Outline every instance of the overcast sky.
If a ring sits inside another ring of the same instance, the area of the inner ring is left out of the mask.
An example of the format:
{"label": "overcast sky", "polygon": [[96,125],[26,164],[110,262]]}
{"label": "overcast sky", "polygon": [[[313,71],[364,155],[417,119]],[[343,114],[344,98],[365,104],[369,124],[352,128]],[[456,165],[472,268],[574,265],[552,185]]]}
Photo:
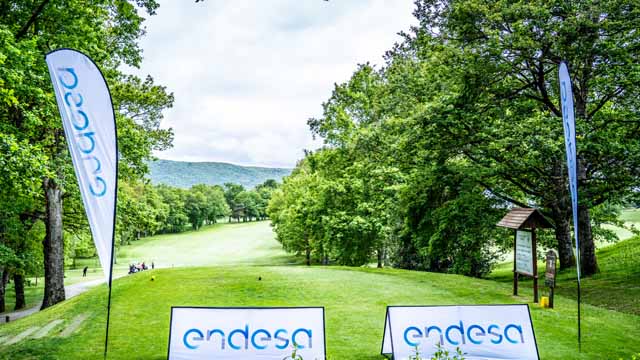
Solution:
{"label": "overcast sky", "polygon": [[197,4],[192,0],[163,0],[157,14],[146,21],[147,33],[141,43],[145,57],[138,75],[151,74],[159,84],[165,85],[175,96],[175,107],[165,112],[164,127],[173,127],[175,134],[173,149],[156,154],[159,158],[188,161],[216,161],[247,165],[278,167],[292,167],[303,155],[303,149],[317,148],[320,143],[313,140],[306,124],[307,118],[321,116],[321,103],[328,99],[335,83],[346,82],[358,63],[383,64],[382,56],[399,38],[396,34],[414,24],[412,0],[250,0],[207,0]]}

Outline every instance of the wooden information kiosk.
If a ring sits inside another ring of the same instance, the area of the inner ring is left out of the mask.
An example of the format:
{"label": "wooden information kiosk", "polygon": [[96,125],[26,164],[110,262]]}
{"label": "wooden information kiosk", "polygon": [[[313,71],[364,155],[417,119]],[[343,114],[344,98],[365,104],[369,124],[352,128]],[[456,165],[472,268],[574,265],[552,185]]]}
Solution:
{"label": "wooden information kiosk", "polygon": [[536,228],[553,228],[550,222],[541,214],[539,210],[532,208],[514,208],[496,225],[515,230],[514,239],[514,265],[513,294],[518,295],[518,279],[519,275],[529,276],[533,278],[533,293],[534,303],[538,303],[538,280],[536,246]]}

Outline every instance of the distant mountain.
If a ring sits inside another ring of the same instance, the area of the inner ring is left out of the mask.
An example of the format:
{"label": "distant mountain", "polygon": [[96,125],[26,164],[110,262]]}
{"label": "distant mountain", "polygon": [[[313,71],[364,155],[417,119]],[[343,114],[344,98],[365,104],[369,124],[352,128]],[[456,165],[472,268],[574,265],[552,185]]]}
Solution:
{"label": "distant mountain", "polygon": [[245,188],[250,189],[263,182],[268,179],[274,179],[280,183],[283,177],[288,176],[293,169],[242,166],[225,163],[213,162],[187,162],[167,160],[158,160],[150,163],[150,179],[153,184],[159,184],[161,183],[182,188],[189,188],[194,185],[199,184],[220,185],[229,182],[243,185]]}

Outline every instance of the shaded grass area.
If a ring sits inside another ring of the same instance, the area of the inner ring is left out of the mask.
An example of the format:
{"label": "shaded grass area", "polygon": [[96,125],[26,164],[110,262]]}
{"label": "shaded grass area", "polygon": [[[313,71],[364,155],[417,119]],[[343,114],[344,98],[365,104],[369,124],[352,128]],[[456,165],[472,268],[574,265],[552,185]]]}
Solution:
{"label": "shaded grass area", "polygon": [[[326,306],[327,350],[332,359],[383,359],[379,354],[383,331],[386,305],[523,303],[530,300],[531,290],[523,290],[520,297],[510,296],[510,285],[494,281],[474,279],[461,276],[388,269],[286,266],[266,267],[258,266],[161,269],[122,278],[114,282],[110,346],[110,359],[166,359],[171,305],[214,306]],[[543,309],[531,304],[531,312],[542,359],[609,359],[628,358],[640,349],[640,317],[586,305],[583,317],[583,351],[578,355],[576,339],[576,303],[571,299],[558,295],[554,310]],[[98,359],[102,357],[105,321],[106,287],[101,286],[62,304],[0,328],[0,336],[14,335],[32,326],[41,326],[56,318],[69,319],[80,313],[90,314],[90,318],[77,333],[67,338],[55,337],[60,330],[41,340],[27,340],[11,346],[0,346],[0,359]],[[156,281],[150,281],[151,274],[156,276]]]}
{"label": "shaded grass area", "polygon": [[[38,304],[42,299],[44,288],[44,282],[42,278],[39,278],[37,287],[35,284],[35,279],[31,286],[25,284],[25,288],[24,288],[26,308],[32,307]],[[6,285],[5,302],[5,312],[1,312],[0,315],[3,315],[14,311],[15,301],[15,294],[14,285],[12,281],[11,283]]]}
{"label": "shaded grass area", "polygon": [[[42,301],[44,290],[44,277],[25,278],[25,300],[26,304],[25,308],[30,308],[37,305]],[[69,269],[65,270],[65,285],[75,284],[84,281],[93,280],[104,277],[101,269],[92,268],[94,269],[89,270],[86,277],[82,277],[82,269]],[[15,291],[13,281],[9,284],[7,284],[5,297],[6,305],[6,311],[0,314],[0,316],[14,311],[15,299]]]}
{"label": "shaded grass area", "polygon": [[[591,277],[581,279],[582,302],[585,303],[631,314],[640,315],[640,235],[597,250],[597,256],[600,272]],[[573,299],[577,299],[577,278],[575,269],[560,271],[557,275],[557,284],[556,293]],[[513,262],[501,263],[490,275],[489,279],[511,284],[513,277]],[[539,285],[542,294],[547,294],[543,279],[546,266],[543,262],[539,262],[538,267],[540,276]],[[519,288],[532,288],[532,282],[529,278],[521,279]]]}

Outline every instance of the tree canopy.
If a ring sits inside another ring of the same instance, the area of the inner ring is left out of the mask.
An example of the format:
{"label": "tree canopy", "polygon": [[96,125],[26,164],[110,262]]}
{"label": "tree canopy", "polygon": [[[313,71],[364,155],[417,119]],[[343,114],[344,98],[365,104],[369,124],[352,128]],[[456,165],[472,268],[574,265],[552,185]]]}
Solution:
{"label": "tree canopy", "polygon": [[[325,140],[323,149],[307,155],[274,198],[271,217],[279,237],[284,243],[287,233],[297,233],[291,228],[320,229],[309,241],[332,245],[329,260],[347,264],[365,264],[375,256],[387,259],[398,266],[481,276],[489,270],[496,249],[509,246],[510,238],[494,228],[495,224],[511,205],[539,207],[555,226],[555,238],[543,237],[546,246],[558,248],[563,269],[574,265],[571,231],[571,205],[568,192],[561,113],[559,105],[558,66],[562,60],[568,64],[573,80],[576,115],[579,173],[579,230],[582,271],[587,276],[598,271],[593,237],[611,236],[599,226],[613,219],[610,212],[636,192],[640,172],[640,120],[638,114],[640,37],[636,28],[640,7],[633,1],[526,2],[467,0],[416,0],[414,14],[418,22],[385,55],[385,66],[358,65],[349,81],[336,85],[330,98],[323,105],[323,116],[307,121],[313,134]],[[300,203],[305,195],[314,215]],[[300,185],[316,190],[301,195]],[[316,228],[300,220],[312,217]],[[316,254],[317,259],[326,257],[327,246],[322,247],[323,254]],[[299,238],[307,242],[306,233],[297,232]]]}

